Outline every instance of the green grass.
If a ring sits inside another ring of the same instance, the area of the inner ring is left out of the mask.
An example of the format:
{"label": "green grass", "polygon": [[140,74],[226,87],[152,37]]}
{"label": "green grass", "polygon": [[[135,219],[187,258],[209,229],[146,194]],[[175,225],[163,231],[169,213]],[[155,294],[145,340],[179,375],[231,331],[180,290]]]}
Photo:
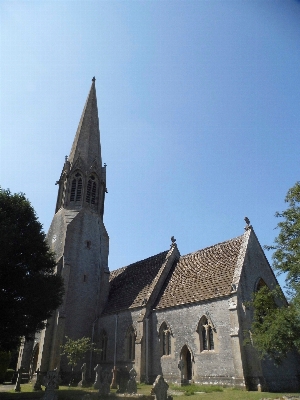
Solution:
{"label": "green grass", "polygon": [[201,385],[189,384],[191,385],[178,386],[174,385],[170,385],[170,389],[183,392],[184,394],[188,396],[193,395],[197,392],[211,393],[212,392],[223,392],[223,388],[221,386],[215,385]]}
{"label": "green grass", "polygon": [[[173,396],[174,400],[184,400],[186,396],[190,396],[192,400],[259,400],[263,398],[268,398],[272,399],[279,398],[285,395],[290,396],[300,397],[300,393],[288,393],[250,392],[241,389],[233,388],[223,388],[219,386],[205,385],[198,385],[178,386],[170,384],[170,389],[182,392],[182,396]],[[97,390],[90,388],[81,388],[75,387],[61,386],[57,392],[58,400],[83,400],[84,395],[89,395],[89,399],[94,400],[99,400]],[[43,396],[44,391],[33,392],[31,384],[21,384],[21,393],[15,393],[13,390],[9,392],[0,392],[0,399],[14,400],[41,399]],[[138,384],[138,393],[149,395],[152,387],[152,385]],[[202,394],[198,394],[194,392],[206,392]],[[113,400],[111,396],[109,400]]]}

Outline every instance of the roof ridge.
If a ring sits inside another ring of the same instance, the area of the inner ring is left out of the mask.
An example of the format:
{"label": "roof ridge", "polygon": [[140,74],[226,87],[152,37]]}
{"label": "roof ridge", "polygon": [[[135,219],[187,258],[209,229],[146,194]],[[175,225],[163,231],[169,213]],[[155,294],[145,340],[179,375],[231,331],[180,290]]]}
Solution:
{"label": "roof ridge", "polygon": [[165,253],[167,254],[170,251],[168,250],[164,251],[163,251],[154,255],[141,260],[135,262],[124,266],[117,269],[111,271],[111,272],[115,272],[120,271],[127,268],[131,267],[137,264],[154,258],[158,256],[160,256]]}
{"label": "roof ridge", "polygon": [[221,242],[214,244],[215,245],[208,246],[202,249],[180,256],[180,259],[185,258],[187,257],[198,253],[218,246],[221,245],[234,241],[241,238],[246,234],[244,232],[243,234],[231,239]]}

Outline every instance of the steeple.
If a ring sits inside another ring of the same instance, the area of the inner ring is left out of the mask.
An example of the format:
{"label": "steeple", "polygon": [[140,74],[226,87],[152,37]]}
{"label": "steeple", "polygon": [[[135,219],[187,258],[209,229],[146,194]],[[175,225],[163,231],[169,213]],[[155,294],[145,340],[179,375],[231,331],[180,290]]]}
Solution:
{"label": "steeple", "polygon": [[96,92],[95,83],[95,76],[92,80],[92,84],[85,104],[77,130],[71,150],[68,160],[70,163],[71,170],[80,156],[81,161],[88,170],[95,160],[102,165],[101,155],[100,136],[98,113]]}
{"label": "steeple", "polygon": [[65,208],[78,210],[87,207],[92,210],[98,212],[102,218],[104,210],[104,200],[106,189],[106,165],[102,166],[99,123],[95,82],[95,77],[94,77],[80,120],[69,157],[65,161],[63,168],[62,173],[58,182],[59,188],[55,213],[61,208]]}

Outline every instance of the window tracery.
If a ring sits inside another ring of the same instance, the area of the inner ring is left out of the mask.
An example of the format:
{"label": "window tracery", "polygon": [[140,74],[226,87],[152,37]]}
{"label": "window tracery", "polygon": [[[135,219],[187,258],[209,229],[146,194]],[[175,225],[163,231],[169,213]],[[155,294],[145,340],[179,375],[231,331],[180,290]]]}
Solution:
{"label": "window tracery", "polygon": [[203,316],[199,322],[198,331],[200,343],[200,351],[213,351],[215,348],[215,334],[214,330],[206,316]]}

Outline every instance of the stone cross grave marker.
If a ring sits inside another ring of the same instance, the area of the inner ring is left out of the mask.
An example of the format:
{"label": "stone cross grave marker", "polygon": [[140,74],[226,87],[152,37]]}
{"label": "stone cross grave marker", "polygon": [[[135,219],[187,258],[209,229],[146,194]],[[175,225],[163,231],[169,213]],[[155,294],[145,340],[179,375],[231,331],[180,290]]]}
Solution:
{"label": "stone cross grave marker", "polygon": [[156,400],[167,400],[168,394],[167,396],[167,391],[169,387],[169,386],[165,381],[162,375],[158,375],[153,385],[152,391],[155,395]]}
{"label": "stone cross grave marker", "polygon": [[81,386],[82,387],[86,386],[87,382],[86,381],[86,363],[84,363],[81,368],[82,374],[82,379],[78,384],[77,386]]}
{"label": "stone cross grave marker", "polygon": [[96,371],[96,376],[95,381],[93,385],[94,390],[95,389],[99,389],[100,387],[101,381],[100,383],[101,375],[102,368],[100,364],[97,364],[95,368],[94,369],[95,373]]}

